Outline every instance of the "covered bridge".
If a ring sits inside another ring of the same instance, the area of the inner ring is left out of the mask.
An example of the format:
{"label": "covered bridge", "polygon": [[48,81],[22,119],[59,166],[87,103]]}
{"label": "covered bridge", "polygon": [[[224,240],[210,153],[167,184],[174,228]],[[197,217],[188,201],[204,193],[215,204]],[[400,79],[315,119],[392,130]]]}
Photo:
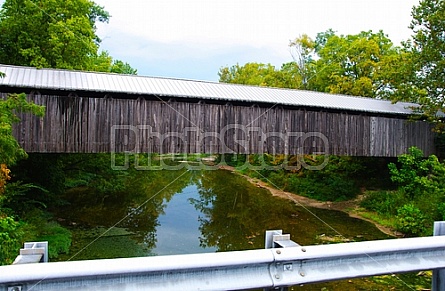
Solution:
{"label": "covered bridge", "polygon": [[424,121],[409,122],[413,104],[403,103],[392,104],[388,101],[315,92],[186,80],[63,70],[0,65],[0,72],[6,73],[6,77],[0,79],[0,95],[25,92],[30,100],[47,108],[44,119],[23,114],[21,122],[15,126],[14,133],[23,148],[29,152],[147,152],[170,153],[279,153],[288,154],[311,153],[326,153],[337,155],[394,157],[406,152],[410,146],[417,146],[427,155],[435,153],[434,138],[431,125]]}

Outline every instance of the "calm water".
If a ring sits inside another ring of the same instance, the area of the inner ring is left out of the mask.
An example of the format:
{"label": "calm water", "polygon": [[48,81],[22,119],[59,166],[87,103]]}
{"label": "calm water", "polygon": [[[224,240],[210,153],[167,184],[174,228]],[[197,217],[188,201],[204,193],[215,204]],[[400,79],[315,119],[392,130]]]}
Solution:
{"label": "calm water", "polygon": [[131,179],[125,191],[112,195],[92,193],[87,189],[72,189],[65,194],[69,204],[58,213],[59,220],[70,226],[73,232],[73,246],[70,254],[60,259],[65,260],[77,260],[125,257],[182,254],[264,248],[264,234],[266,230],[279,229],[291,234],[291,239],[303,245],[326,243],[330,240],[344,239],[354,241],[388,238],[368,222],[352,218],[341,212],[309,208],[296,207],[293,202],[272,196],[268,191],[253,185],[240,176],[224,170],[210,171],[180,171],[138,171]]}

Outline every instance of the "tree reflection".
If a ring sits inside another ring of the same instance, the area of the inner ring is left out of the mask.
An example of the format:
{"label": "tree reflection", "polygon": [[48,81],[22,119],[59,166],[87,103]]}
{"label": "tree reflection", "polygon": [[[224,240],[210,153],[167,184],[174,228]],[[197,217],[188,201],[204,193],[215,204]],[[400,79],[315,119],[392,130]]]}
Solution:
{"label": "tree reflection", "polygon": [[388,238],[373,225],[366,221],[350,217],[344,212],[296,206],[293,201],[272,196],[270,192],[266,190],[253,185],[244,178],[228,171],[203,171],[199,189],[199,198],[191,201],[195,208],[201,211],[203,215],[200,219],[200,228],[201,234],[200,241],[202,247],[216,247],[218,251],[227,251],[260,248],[264,248],[264,235],[266,230],[280,229],[287,233],[291,234],[291,239],[303,245],[326,243],[319,240],[319,236],[340,236],[348,240],[367,240]]}
{"label": "tree reflection", "polygon": [[108,228],[113,227],[124,228],[133,233],[133,237],[139,243],[143,244],[145,248],[152,249],[156,246],[156,227],[159,225],[158,220],[159,216],[164,213],[164,209],[173,196],[192,183],[196,180],[194,173],[184,169],[177,171],[133,171],[126,180],[125,190],[107,193],[95,193],[93,189],[89,189],[86,187],[78,188],[74,188],[67,191],[65,198],[68,203],[63,207],[59,209],[59,216],[68,222],[85,228],[103,227]]}
{"label": "tree reflection", "polygon": [[[196,185],[197,193],[194,186],[189,201],[199,213],[192,215],[194,220],[199,215],[200,247],[226,251],[264,248],[264,234],[266,230],[280,229],[290,234],[292,239],[302,245],[320,243],[320,235],[332,236],[341,234],[347,238],[355,240],[360,233],[360,240],[375,239],[382,235],[375,227],[364,221],[351,218],[345,213],[321,209],[309,209],[295,206],[294,202],[272,196],[269,191],[252,184],[243,177],[225,170],[209,171],[188,171],[184,169],[174,171],[135,171],[129,174],[126,180],[125,191],[106,193],[98,193],[86,188],[78,188],[68,191],[66,197],[70,204],[60,209],[59,217],[76,224],[78,228],[84,226],[89,229],[99,228],[106,229],[112,227],[117,227],[116,235],[126,235],[126,241],[113,237],[102,243],[106,249],[126,248],[126,257],[145,255],[155,249],[157,242],[157,229],[160,229],[159,217],[166,213],[166,207],[176,193],[180,193],[190,185]],[[186,228],[185,221],[179,221],[174,231],[179,233],[179,237],[186,237],[191,228]],[[173,220],[182,215],[175,215],[174,211],[183,211],[183,208],[173,208]],[[84,258],[101,258],[95,254],[87,254]],[[86,244],[101,235],[103,231],[95,234]],[[185,250],[187,245],[184,238]]]}
{"label": "tree reflection", "polygon": [[151,249],[156,246],[156,228],[159,224],[158,219],[160,215],[164,214],[165,207],[175,194],[180,193],[185,188],[196,180],[196,176],[194,172],[184,170],[170,171],[166,170],[160,171],[143,171],[139,172],[130,179],[128,187],[130,193],[133,198],[127,209],[128,214],[122,222],[122,226],[131,231],[135,231],[142,242]]}
{"label": "tree reflection", "polygon": [[216,247],[218,251],[226,251],[257,248],[264,248],[264,234],[267,229],[280,229],[288,225],[287,218],[297,211],[291,204],[272,197],[269,192],[261,188],[256,187],[241,177],[227,171],[218,171],[218,174],[211,171],[207,171],[202,174],[201,182],[198,187],[199,189],[199,199],[194,199],[191,201],[196,208],[204,214],[200,219],[201,224],[200,229],[202,235],[200,239],[202,247]]}

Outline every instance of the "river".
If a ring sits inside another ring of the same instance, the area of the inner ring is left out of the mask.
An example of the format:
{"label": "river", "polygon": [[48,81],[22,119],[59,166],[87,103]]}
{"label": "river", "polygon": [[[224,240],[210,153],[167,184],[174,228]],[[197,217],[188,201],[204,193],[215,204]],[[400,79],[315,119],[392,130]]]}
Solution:
{"label": "river", "polygon": [[[242,250],[264,248],[264,234],[266,230],[279,229],[291,235],[291,239],[302,245],[308,245],[347,241],[360,241],[389,238],[371,223],[351,217],[342,212],[323,209],[296,206],[294,202],[271,195],[269,191],[254,185],[241,176],[226,170],[195,171],[183,169],[174,171],[140,171],[129,178],[128,187],[123,191],[112,194],[97,194],[86,188],[78,188],[67,191],[65,199],[69,202],[56,213],[57,217],[73,231],[73,241],[70,254],[62,256],[60,260],[76,260],[197,253]],[[354,282],[349,282],[350,290],[358,289]]]}

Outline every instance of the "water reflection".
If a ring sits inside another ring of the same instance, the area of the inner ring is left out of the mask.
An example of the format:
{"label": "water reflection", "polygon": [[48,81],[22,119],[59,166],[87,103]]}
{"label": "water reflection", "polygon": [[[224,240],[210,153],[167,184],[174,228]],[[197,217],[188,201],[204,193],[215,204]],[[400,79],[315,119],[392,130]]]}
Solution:
{"label": "water reflection", "polygon": [[264,247],[264,234],[266,230],[281,229],[286,233],[290,233],[292,239],[302,245],[317,244],[327,242],[322,238],[331,237],[339,237],[343,240],[356,241],[387,238],[387,236],[379,231],[370,223],[350,217],[345,213],[321,209],[297,207],[293,202],[272,196],[268,191],[254,186],[241,177],[227,171],[220,171],[216,173],[210,171],[202,173],[201,184],[199,188],[199,199],[192,200],[193,205],[204,215],[200,220],[201,243],[203,247],[215,247],[219,251],[229,251]]}
{"label": "water reflection", "polygon": [[288,219],[297,213],[295,207],[290,203],[273,198],[268,191],[254,186],[241,177],[227,171],[219,171],[216,173],[209,171],[202,173],[199,189],[199,198],[191,201],[196,208],[204,214],[200,219],[201,245],[204,247],[215,247],[219,251],[227,251],[258,248],[264,248],[264,234],[265,230],[270,229],[285,228],[288,223]]}
{"label": "water reflection", "polygon": [[199,232],[202,213],[194,208],[190,201],[196,200],[198,191],[199,179],[196,184],[190,185],[186,187],[172,198],[165,209],[164,214],[159,216],[159,225],[156,230],[158,241],[159,242],[153,251],[159,255],[183,254],[192,253],[213,252],[217,249],[213,247],[208,247],[204,249],[200,241]]}
{"label": "water reflection", "polygon": [[128,181],[125,192],[102,194],[92,193],[90,189],[80,188],[70,190],[65,194],[69,205],[59,210],[58,217],[73,228],[74,234],[72,255],[76,254],[73,260],[175,254],[253,249],[264,247],[264,232],[269,229],[282,229],[286,233],[290,233],[293,240],[303,245],[325,243],[319,238],[341,234],[349,240],[364,240],[385,238],[387,237],[367,222],[352,218],[341,212],[317,209],[307,209],[296,206],[290,201],[274,197],[267,191],[253,185],[240,176],[224,170],[212,171],[188,171],[184,169],[177,171],[144,171],[134,172]]}

